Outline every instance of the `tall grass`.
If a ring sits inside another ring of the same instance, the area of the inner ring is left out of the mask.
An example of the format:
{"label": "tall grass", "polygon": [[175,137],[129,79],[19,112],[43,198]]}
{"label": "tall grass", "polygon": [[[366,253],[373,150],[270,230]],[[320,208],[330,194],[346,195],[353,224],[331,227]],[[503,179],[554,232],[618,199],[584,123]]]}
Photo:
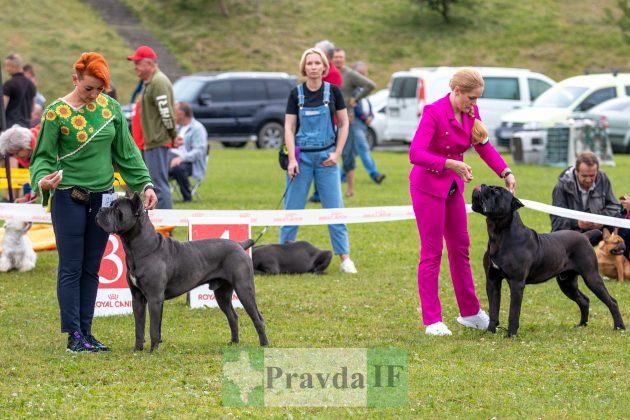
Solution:
{"label": "tall grass", "polygon": [[[564,296],[553,280],[545,284],[526,288],[519,334],[515,339],[505,339],[505,331],[493,334],[465,329],[455,322],[458,313],[445,256],[439,281],[445,322],[453,331],[453,337],[429,338],[423,334],[416,282],[418,239],[414,221],[349,225],[351,252],[360,274],[340,274],[335,259],[324,276],[256,276],[257,299],[266,323],[272,347],[399,347],[407,350],[409,357],[409,402],[405,407],[376,409],[298,408],[223,408],[220,395],[221,348],[229,339],[228,325],[220,310],[188,310],[183,297],[165,303],[162,345],[156,353],[133,353],[133,320],[130,315],[95,319],[94,333],[114,349],[109,353],[70,355],[65,352],[65,335],[59,333],[58,309],[55,294],[56,252],[40,252],[37,266],[32,272],[0,274],[0,379],[0,417],[72,417],[82,415],[97,417],[241,417],[394,418],[582,417],[623,418],[630,410],[627,373],[630,369],[628,335],[612,331],[612,319],[606,307],[582,285],[591,300],[591,316],[588,328],[575,328],[579,318],[578,307]],[[283,176],[273,151],[248,149],[211,149],[208,174],[202,186],[202,200],[176,207],[212,209],[272,209],[283,192]],[[357,196],[346,201],[346,206],[409,205],[407,153],[377,152],[373,155],[387,178],[382,185],[374,184],[360,167],[357,173]],[[550,193],[561,168],[511,165],[517,177],[519,197],[550,203]],[[468,216],[473,272],[482,307],[488,308],[481,262],[487,239],[484,218],[476,213]],[[616,168],[604,168],[620,195],[627,186],[630,156],[618,156]],[[627,323],[630,319],[630,287],[608,280],[607,287],[617,300]],[[298,237],[330,250],[327,230],[323,226],[301,227]],[[477,183],[500,184],[475,154],[467,156]],[[544,233],[550,226],[548,215],[525,209],[520,210],[525,224]],[[240,310],[241,346],[255,346],[258,338],[247,315]],[[509,294],[505,286],[500,321],[506,326]],[[262,239],[269,244],[278,240],[278,228],[271,228]],[[185,228],[175,228],[176,238],[186,238]],[[470,185],[465,198],[470,201]]]}

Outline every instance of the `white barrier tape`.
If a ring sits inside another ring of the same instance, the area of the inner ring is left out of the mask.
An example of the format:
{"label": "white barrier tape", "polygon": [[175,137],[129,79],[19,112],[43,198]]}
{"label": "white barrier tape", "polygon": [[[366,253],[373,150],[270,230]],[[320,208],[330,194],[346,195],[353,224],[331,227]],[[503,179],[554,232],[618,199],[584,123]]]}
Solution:
{"label": "white barrier tape", "polygon": [[[408,220],[415,218],[412,206],[386,206],[384,207],[372,207],[321,209],[286,210],[154,210],[149,212],[149,216],[154,225],[161,226],[188,226],[188,217],[235,217],[250,218],[252,226],[312,225],[363,223]],[[580,212],[557,207],[529,200],[519,199],[525,206],[534,210],[578,220],[585,220],[610,226],[630,228],[630,219],[623,219]],[[8,220],[13,219],[20,219],[34,222],[51,223],[51,216],[40,204],[26,204],[0,203],[0,219]],[[467,213],[471,212],[471,205],[466,205]]]}

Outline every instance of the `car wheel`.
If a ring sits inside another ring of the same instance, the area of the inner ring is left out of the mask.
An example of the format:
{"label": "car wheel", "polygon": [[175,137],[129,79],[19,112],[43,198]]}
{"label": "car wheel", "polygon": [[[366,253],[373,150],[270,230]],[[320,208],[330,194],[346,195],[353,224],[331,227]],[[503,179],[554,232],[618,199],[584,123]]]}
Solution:
{"label": "car wheel", "polygon": [[279,148],[282,146],[284,137],[284,127],[280,123],[276,122],[266,122],[258,132],[258,138],[256,143],[258,148],[268,149],[271,148]]}
{"label": "car wheel", "polygon": [[248,142],[221,142],[224,147],[229,148],[240,148],[244,147],[247,143]]}
{"label": "car wheel", "polygon": [[368,127],[367,129],[366,136],[367,141],[370,149],[371,151],[377,144],[377,139],[376,134],[372,128]]}

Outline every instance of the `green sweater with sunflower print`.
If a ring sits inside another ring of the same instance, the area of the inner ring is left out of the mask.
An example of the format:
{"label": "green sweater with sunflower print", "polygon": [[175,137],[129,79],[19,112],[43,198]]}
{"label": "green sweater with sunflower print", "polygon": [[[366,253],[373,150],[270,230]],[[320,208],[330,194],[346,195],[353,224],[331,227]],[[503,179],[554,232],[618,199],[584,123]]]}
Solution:
{"label": "green sweater with sunflower print", "polygon": [[64,170],[62,180],[56,189],[63,189],[79,186],[93,192],[101,192],[112,188],[114,181],[114,171],[112,160],[116,162],[119,171],[126,184],[134,191],[140,192],[153,183],[139,151],[132,138],[119,103],[110,97],[101,93],[95,100],[75,109],[62,99],[56,100],[46,108],[42,117],[41,128],[31,160],[30,167],[31,181],[34,191],[42,193],[44,207],[48,204],[50,192],[46,191],[40,192],[38,183],[45,176],[57,170]]}

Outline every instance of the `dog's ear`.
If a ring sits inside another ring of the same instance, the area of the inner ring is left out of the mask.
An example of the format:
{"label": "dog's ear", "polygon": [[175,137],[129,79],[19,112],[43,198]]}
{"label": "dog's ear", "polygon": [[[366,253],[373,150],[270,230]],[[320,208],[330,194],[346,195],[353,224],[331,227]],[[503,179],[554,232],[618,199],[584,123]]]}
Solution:
{"label": "dog's ear", "polygon": [[606,228],[604,228],[603,231],[603,240],[605,241],[609,239],[611,235],[611,232]]}
{"label": "dog's ear", "polygon": [[618,231],[619,229],[617,226],[614,230],[613,234],[616,235],[618,235]]}
{"label": "dog's ear", "polygon": [[142,212],[144,210],[142,201],[139,194],[140,193],[134,192],[132,199],[132,209],[133,213],[137,216],[139,216]]}
{"label": "dog's ear", "polygon": [[514,196],[512,198],[512,209],[515,210],[516,210],[525,206]]}

